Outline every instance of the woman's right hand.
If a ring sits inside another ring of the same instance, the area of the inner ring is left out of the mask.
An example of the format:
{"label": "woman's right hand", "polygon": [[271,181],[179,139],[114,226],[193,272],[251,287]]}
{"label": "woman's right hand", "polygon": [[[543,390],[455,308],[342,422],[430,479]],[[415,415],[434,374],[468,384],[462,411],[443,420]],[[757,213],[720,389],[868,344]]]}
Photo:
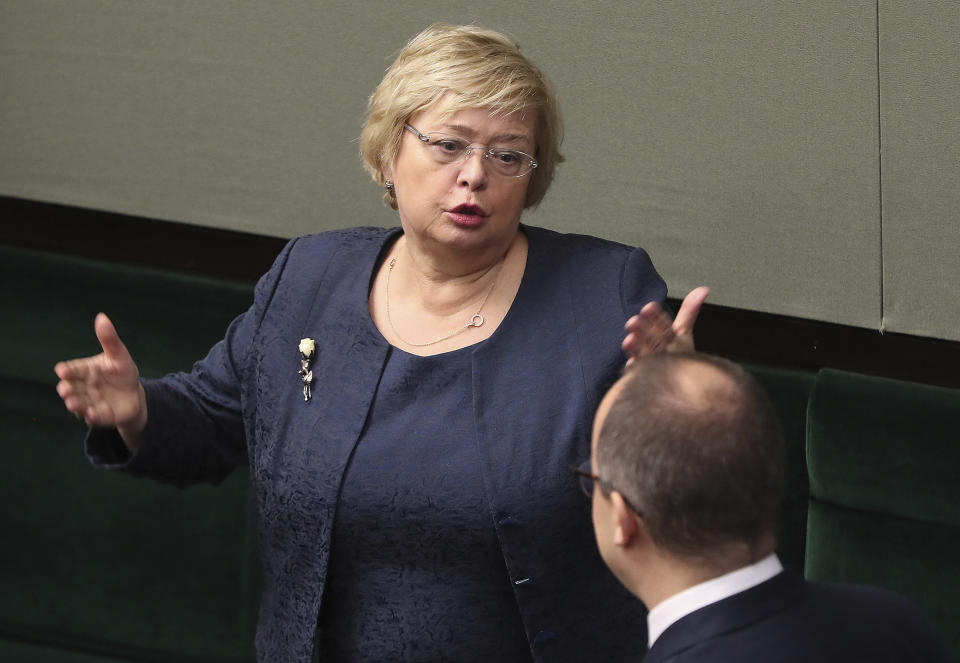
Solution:
{"label": "woman's right hand", "polygon": [[116,427],[128,449],[135,451],[147,421],[147,409],[145,393],[139,379],[139,372],[136,364],[118,335],[112,323],[105,314],[99,313],[95,320],[95,332],[103,350],[99,355],[60,362],[55,365],[54,370],[60,380],[57,386],[57,391],[68,410],[91,426],[106,427]]}

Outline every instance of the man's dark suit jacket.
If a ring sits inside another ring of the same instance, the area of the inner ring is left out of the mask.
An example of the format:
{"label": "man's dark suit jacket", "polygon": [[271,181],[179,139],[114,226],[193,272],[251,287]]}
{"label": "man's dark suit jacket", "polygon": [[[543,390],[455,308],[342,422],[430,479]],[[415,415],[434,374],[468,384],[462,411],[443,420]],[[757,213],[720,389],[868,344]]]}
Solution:
{"label": "man's dark suit jacket", "polygon": [[946,661],[945,655],[920,612],[912,603],[890,591],[864,586],[807,582],[795,572],[786,570],[764,583],[690,613],[667,628],[655,642],[644,659],[644,663],[744,663],[774,661],[780,663],[809,662],[826,663],[860,661],[875,663],[912,661],[927,663]]}

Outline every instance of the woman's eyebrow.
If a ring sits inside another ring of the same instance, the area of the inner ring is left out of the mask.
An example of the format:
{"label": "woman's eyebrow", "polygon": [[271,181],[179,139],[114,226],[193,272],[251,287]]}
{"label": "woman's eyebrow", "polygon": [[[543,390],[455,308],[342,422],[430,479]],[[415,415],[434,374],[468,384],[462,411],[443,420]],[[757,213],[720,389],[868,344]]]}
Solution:
{"label": "woman's eyebrow", "polygon": [[[531,144],[531,140],[527,135],[507,132],[493,137],[490,143],[520,143]],[[463,135],[471,139],[475,138],[478,132],[471,127],[465,125],[453,124],[444,124],[442,129]]]}

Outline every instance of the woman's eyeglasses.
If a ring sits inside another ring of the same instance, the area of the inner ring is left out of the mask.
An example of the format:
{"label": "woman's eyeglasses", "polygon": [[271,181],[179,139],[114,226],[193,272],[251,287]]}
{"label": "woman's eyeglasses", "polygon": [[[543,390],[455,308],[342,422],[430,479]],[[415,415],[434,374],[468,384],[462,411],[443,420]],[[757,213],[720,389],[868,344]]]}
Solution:
{"label": "woman's eyeglasses", "polygon": [[470,157],[475,150],[479,150],[482,155],[484,162],[490,164],[492,172],[505,177],[520,178],[539,166],[538,162],[531,156],[523,152],[511,149],[480,146],[472,146],[462,139],[455,137],[437,134],[429,135],[423,134],[409,124],[403,126],[412,133],[427,147],[432,158],[440,164],[450,164],[462,161]]}

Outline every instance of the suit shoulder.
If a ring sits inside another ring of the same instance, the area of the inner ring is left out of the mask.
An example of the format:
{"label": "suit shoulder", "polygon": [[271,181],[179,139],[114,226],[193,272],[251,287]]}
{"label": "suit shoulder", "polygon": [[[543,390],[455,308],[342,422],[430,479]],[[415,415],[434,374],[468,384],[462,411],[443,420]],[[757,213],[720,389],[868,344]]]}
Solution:
{"label": "suit shoulder", "polygon": [[871,614],[876,618],[887,616],[892,620],[901,620],[905,618],[925,621],[925,617],[917,604],[901,594],[891,590],[875,586],[851,583],[809,582],[805,583],[813,602],[819,605],[833,605]]}
{"label": "suit shoulder", "polygon": [[635,263],[643,265],[642,270],[648,265],[653,272],[647,253],[642,249],[611,240],[583,234],[563,233],[536,227],[523,227],[531,247],[531,252],[541,255],[552,271],[559,275],[587,283],[609,283],[610,279],[619,280],[625,270],[633,271]]}
{"label": "suit shoulder", "polygon": [[812,603],[842,607],[848,607],[860,609],[866,606],[874,606],[876,610],[887,613],[910,612],[919,612],[917,606],[907,598],[898,593],[888,589],[870,585],[847,583],[806,581],[805,588],[808,599]]}
{"label": "suit shoulder", "polygon": [[551,280],[564,282],[567,287],[579,292],[588,300],[608,301],[610,292],[619,292],[621,313],[628,311],[631,315],[649,301],[662,302],[666,296],[666,284],[657,272],[645,250],[615,241],[587,235],[563,233],[536,227],[524,227],[525,232],[531,245],[530,253],[542,261],[542,269],[549,274]]}
{"label": "suit shoulder", "polygon": [[[894,591],[880,587],[850,583],[806,582],[807,610],[824,622],[845,624],[844,634],[851,638],[869,640],[876,648],[877,660],[889,660],[883,658],[884,654],[892,656],[891,660],[946,661],[942,646],[928,619],[918,605],[906,597]],[[905,657],[897,659],[894,652]]]}
{"label": "suit shoulder", "polygon": [[278,256],[269,272],[261,280],[257,290],[273,293],[277,288],[303,290],[319,285],[323,276],[334,262],[356,266],[366,263],[364,259],[379,252],[387,238],[395,229],[368,227],[357,227],[300,236],[290,240]]}
{"label": "suit shoulder", "polygon": [[379,247],[389,234],[397,230],[393,228],[368,227],[352,227],[305,235],[292,239],[289,244],[291,251],[313,253],[317,252],[332,251],[345,246],[352,246],[362,247],[367,245]]}
{"label": "suit shoulder", "polygon": [[592,255],[597,257],[605,256],[612,260],[623,259],[637,248],[623,243],[590,235],[571,233],[564,233],[544,228],[532,226],[524,226],[523,230],[531,243],[537,243],[552,251],[564,256],[581,256]]}

